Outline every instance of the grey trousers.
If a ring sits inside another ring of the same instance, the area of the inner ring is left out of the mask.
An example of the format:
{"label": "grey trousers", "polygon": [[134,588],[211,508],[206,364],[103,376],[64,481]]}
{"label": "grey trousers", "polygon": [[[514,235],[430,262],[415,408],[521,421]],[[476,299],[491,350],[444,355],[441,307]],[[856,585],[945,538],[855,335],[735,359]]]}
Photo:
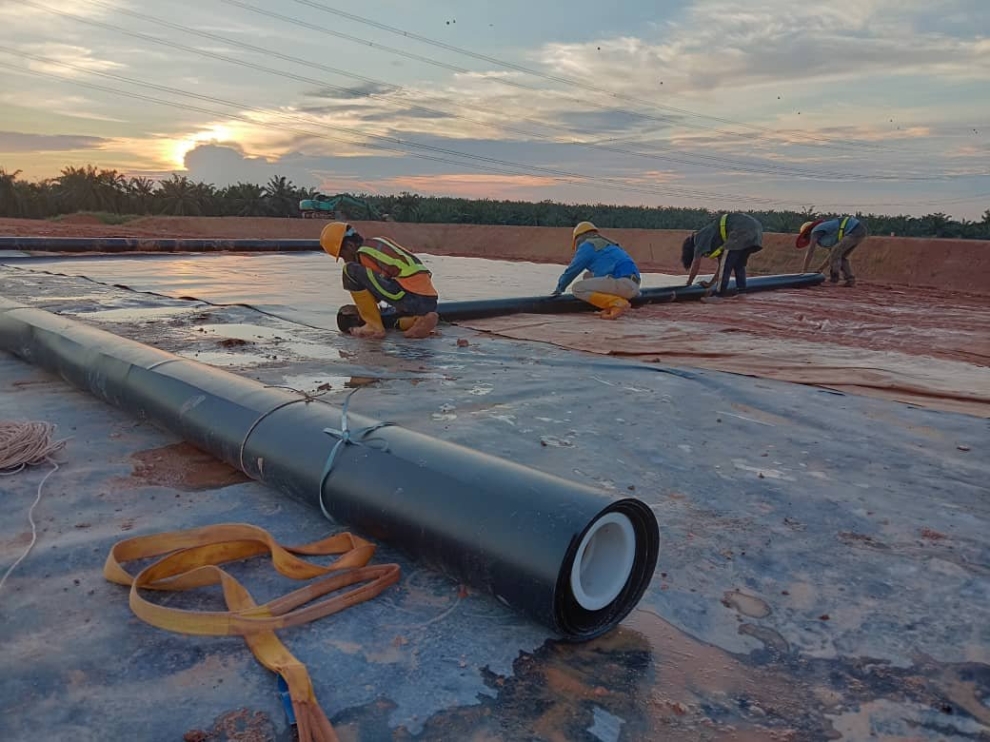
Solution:
{"label": "grey trousers", "polygon": [[619,279],[607,276],[601,277],[584,279],[574,284],[572,290],[573,296],[586,302],[592,293],[603,293],[621,297],[628,300],[635,298],[640,294],[640,285],[628,277]]}
{"label": "grey trousers", "polygon": [[846,281],[855,278],[848,258],[853,251],[868,235],[867,227],[861,223],[844,236],[842,240],[830,249],[829,260],[831,279],[834,283],[838,281],[840,272]]}

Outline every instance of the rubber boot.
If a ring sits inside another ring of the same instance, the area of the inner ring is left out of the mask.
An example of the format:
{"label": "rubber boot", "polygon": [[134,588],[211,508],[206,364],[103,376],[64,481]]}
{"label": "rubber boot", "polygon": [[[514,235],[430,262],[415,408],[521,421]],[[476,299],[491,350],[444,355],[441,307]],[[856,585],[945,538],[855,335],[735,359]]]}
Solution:
{"label": "rubber boot", "polygon": [[614,295],[597,292],[593,292],[588,296],[587,301],[603,311],[599,312],[599,317],[606,319],[612,320],[617,318],[631,307],[630,302],[620,297]]}
{"label": "rubber boot", "polygon": [[410,329],[415,323],[418,318],[417,316],[410,315],[398,318],[396,325],[398,329],[404,332]]}
{"label": "rubber boot", "polygon": [[412,318],[416,321],[407,329],[403,333],[406,338],[417,339],[422,339],[430,336],[440,320],[437,312],[428,312],[430,313]]}
{"label": "rubber boot", "polygon": [[350,292],[364,325],[351,329],[351,334],[356,337],[381,339],[386,335],[377,301],[369,291]]}

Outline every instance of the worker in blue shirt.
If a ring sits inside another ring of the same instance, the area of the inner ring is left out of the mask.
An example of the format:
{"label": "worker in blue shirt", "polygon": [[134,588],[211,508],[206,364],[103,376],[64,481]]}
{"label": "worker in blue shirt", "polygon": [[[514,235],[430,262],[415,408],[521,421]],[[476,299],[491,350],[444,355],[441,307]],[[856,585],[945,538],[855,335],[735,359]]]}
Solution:
{"label": "worker in blue shirt", "polygon": [[604,319],[616,319],[631,308],[630,300],[639,295],[641,278],[638,267],[626,251],[614,242],[602,236],[592,222],[582,221],[572,231],[572,246],[574,256],[560,278],[552,295],[557,296],[563,293],[583,270],[586,276],[574,285],[572,292],[574,296],[600,309],[599,316]]}
{"label": "worker in blue shirt", "polygon": [[830,269],[830,281],[837,284],[841,273],[847,287],[855,286],[855,277],[852,272],[849,256],[853,251],[868,235],[867,224],[851,215],[832,219],[822,219],[805,222],[801,228],[795,244],[797,248],[808,247],[803,267],[803,273],[808,271],[816,247],[820,246],[830,249],[828,258],[819,268],[817,272],[822,272],[827,264]]}

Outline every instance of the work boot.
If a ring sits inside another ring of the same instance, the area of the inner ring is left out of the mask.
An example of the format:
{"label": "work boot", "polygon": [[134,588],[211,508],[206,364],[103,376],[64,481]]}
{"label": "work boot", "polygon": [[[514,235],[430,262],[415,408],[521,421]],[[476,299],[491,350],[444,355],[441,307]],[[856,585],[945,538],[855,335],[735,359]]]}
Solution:
{"label": "work boot", "polygon": [[593,292],[584,300],[603,311],[598,312],[599,317],[605,319],[616,319],[631,307],[630,303],[621,297],[600,292]]}
{"label": "work boot", "polygon": [[855,285],[855,281],[856,281],[855,277],[850,277],[845,280],[844,286],[849,287],[854,287]]}
{"label": "work boot", "polygon": [[834,272],[830,273],[830,282],[834,284],[838,283],[840,279],[839,273],[837,272]]}
{"label": "work boot", "polygon": [[377,301],[371,293],[366,291],[350,292],[361,318],[365,322],[361,326],[351,328],[350,333],[353,337],[376,339],[383,339],[386,335]]}
{"label": "work boot", "polygon": [[403,333],[405,338],[420,339],[429,337],[439,322],[439,316],[437,312],[431,312],[424,315],[416,317],[414,322],[410,328]]}
{"label": "work boot", "polygon": [[614,303],[608,308],[599,313],[599,315],[602,319],[611,320],[615,320],[631,308],[630,302],[620,297],[616,297]]}

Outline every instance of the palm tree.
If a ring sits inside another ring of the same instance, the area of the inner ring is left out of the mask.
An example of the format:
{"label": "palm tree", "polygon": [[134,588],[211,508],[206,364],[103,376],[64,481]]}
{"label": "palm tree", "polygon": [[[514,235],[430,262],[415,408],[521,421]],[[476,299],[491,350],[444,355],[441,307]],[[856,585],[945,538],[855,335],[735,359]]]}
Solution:
{"label": "palm tree", "polygon": [[21,216],[23,212],[23,205],[20,190],[16,181],[22,171],[18,170],[11,173],[6,172],[4,169],[0,168],[0,215],[5,216],[14,217]]}
{"label": "palm tree", "polygon": [[206,216],[214,216],[221,215],[222,211],[221,202],[221,195],[213,184],[199,182],[193,184],[194,195],[200,206],[200,214]]}
{"label": "palm tree", "polygon": [[298,200],[295,196],[296,192],[295,186],[283,176],[273,176],[264,188],[264,193],[268,203],[270,212],[275,216],[283,216],[288,217],[298,215]]}
{"label": "palm tree", "polygon": [[139,177],[132,177],[127,186],[130,204],[130,209],[140,214],[148,214],[152,213],[155,196],[155,182],[149,178]]}
{"label": "palm tree", "polygon": [[227,188],[223,195],[231,214],[237,216],[265,216],[268,212],[268,204],[265,197],[264,189],[256,184],[241,182]]}
{"label": "palm tree", "polygon": [[158,193],[162,207],[162,213],[179,216],[197,216],[201,214],[201,207],[197,197],[196,186],[186,177],[173,173],[170,179],[160,182]]}
{"label": "palm tree", "polygon": [[70,166],[63,168],[60,175],[57,179],[57,192],[60,208],[65,212],[73,212],[83,210],[100,210],[104,207],[102,202],[103,194],[100,181],[100,175],[94,166],[89,165],[81,168]]}

